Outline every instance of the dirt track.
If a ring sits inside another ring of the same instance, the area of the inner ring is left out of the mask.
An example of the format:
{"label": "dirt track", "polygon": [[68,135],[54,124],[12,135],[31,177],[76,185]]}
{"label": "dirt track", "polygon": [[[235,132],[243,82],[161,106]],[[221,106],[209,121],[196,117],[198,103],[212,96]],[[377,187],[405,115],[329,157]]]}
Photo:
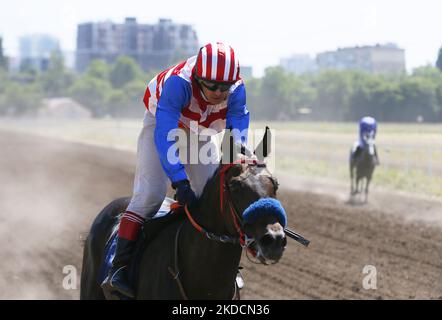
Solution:
{"label": "dirt track", "polygon": [[[130,194],[134,168],[135,158],[133,154],[107,149],[60,142],[54,140],[10,133],[0,131],[0,182],[0,257],[1,261],[0,282],[0,299],[78,299],[79,290],[63,290],[63,266],[74,265],[80,275],[82,248],[81,238],[87,231],[92,220],[102,207],[114,198]],[[308,250],[290,240],[284,256],[278,265],[270,266],[256,265],[243,258],[246,288],[243,292],[243,299],[296,299],[300,298],[341,299],[388,299],[431,298],[442,299],[442,238],[441,227],[437,225],[430,226],[420,222],[407,222],[399,216],[383,210],[378,206],[350,206],[335,197],[290,190],[283,187],[279,195],[289,215],[289,226],[313,241]],[[377,290],[363,290],[364,265],[374,265],[377,270]]]}

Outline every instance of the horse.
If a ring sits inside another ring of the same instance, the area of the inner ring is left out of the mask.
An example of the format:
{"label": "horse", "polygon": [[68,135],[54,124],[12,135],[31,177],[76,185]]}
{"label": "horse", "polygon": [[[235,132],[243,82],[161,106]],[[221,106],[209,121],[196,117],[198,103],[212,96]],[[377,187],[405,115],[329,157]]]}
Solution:
{"label": "horse", "polygon": [[[262,159],[250,161],[236,161],[225,164],[221,163],[211,179],[207,183],[199,200],[197,208],[180,208],[179,212],[172,214],[185,214],[187,218],[172,222],[165,226],[161,230],[142,251],[139,261],[138,276],[135,283],[136,299],[166,299],[170,300],[193,299],[239,299],[239,289],[235,280],[244,248],[263,264],[273,264],[278,262],[282,256],[287,243],[283,223],[277,214],[258,215],[248,222],[242,215],[251,205],[265,199],[276,199],[278,183],[268,170],[263,160],[267,155],[267,127],[266,132],[260,147],[266,151]],[[98,215],[94,221],[84,246],[83,263],[81,278],[80,299],[106,299],[98,279],[100,267],[102,263],[106,244],[113,230],[117,226],[120,213],[124,212],[131,198],[126,197],[117,199],[108,204]]]}
{"label": "horse", "polygon": [[351,150],[349,165],[350,163],[350,173],[351,187],[350,194],[352,201],[356,195],[362,193],[363,189],[362,183],[362,179],[365,179],[364,203],[368,202],[369,185],[371,181],[375,168],[378,163],[376,148],[374,142],[374,140],[370,134],[364,134],[363,138],[365,142],[364,147],[359,146],[354,155]]}

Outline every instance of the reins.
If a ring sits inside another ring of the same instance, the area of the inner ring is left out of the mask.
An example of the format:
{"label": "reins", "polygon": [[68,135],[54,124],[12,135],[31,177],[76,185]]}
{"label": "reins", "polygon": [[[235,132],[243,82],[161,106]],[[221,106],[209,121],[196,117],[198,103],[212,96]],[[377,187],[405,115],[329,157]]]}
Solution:
{"label": "reins", "polygon": [[[240,244],[243,249],[246,248],[246,253],[249,252],[255,258],[257,254],[256,251],[249,246],[254,242],[254,239],[248,238],[242,229],[240,223],[241,218],[240,217],[232,202],[230,195],[229,189],[225,181],[225,174],[229,169],[238,164],[246,163],[246,160],[242,159],[222,166],[219,173],[220,177],[220,208],[221,214],[224,214],[224,206],[225,200],[228,204],[230,213],[238,236],[234,237],[227,235],[218,235],[207,230],[195,221],[187,205],[184,206],[184,210],[192,226],[199,232],[205,235],[208,239],[216,241],[221,243]],[[182,297],[186,300],[188,300],[188,296],[186,294],[180,278],[180,273],[177,262],[178,258],[178,238],[182,225],[181,225],[177,231],[175,239],[175,263],[174,270],[169,267],[169,271],[174,279],[177,283]],[[249,160],[248,166],[253,166],[266,167],[265,163],[259,162],[256,160]],[[176,202],[171,204],[171,209],[174,211],[183,207]],[[235,292],[233,298],[234,299],[236,295],[236,282],[235,284]]]}
{"label": "reins", "polygon": [[[232,163],[226,164],[222,166],[219,173],[220,177],[220,210],[221,214],[224,214],[225,201],[228,205],[230,214],[232,218],[235,229],[238,235],[236,238],[228,235],[218,235],[208,231],[194,220],[188,207],[184,205],[184,210],[192,226],[199,232],[203,234],[209,239],[223,243],[240,244],[242,248],[246,248],[253,256],[257,256],[254,249],[250,248],[250,245],[255,239],[248,239],[241,226],[241,218],[234,206],[231,199],[228,187],[225,181],[225,174],[229,169],[238,164],[246,163],[247,160],[241,159]],[[266,167],[265,163],[259,162],[253,159],[254,160],[249,160],[248,166],[253,166]],[[173,203],[171,208],[173,210],[183,207],[177,203]]]}

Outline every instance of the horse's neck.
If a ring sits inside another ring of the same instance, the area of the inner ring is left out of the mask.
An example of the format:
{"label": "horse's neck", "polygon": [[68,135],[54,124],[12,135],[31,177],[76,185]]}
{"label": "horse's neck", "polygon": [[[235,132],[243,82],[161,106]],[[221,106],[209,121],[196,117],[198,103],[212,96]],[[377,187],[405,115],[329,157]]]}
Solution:
{"label": "horse's neck", "polygon": [[358,162],[357,166],[358,170],[370,170],[374,165],[374,159],[375,155],[370,154],[369,149],[369,147],[368,146],[363,149]]}
{"label": "horse's neck", "polygon": [[[241,256],[242,249],[239,245],[235,245],[217,242],[201,235],[193,226],[187,225],[185,229],[189,232],[183,232],[183,237],[180,242],[183,247],[185,242],[191,244],[184,256],[186,256],[181,269],[183,284],[189,297],[204,299],[210,298],[219,299],[230,299],[232,292],[235,277]],[[237,236],[234,232],[233,234],[227,229],[230,229],[226,222],[230,217],[225,209],[224,215],[220,210],[220,180],[218,175],[211,180],[200,199],[199,211],[195,215],[195,220],[209,232],[219,235],[226,235]],[[182,246],[181,250],[185,250]]]}
{"label": "horse's neck", "polygon": [[223,211],[221,211],[221,207],[220,198],[221,196],[220,176],[218,172],[209,182],[202,195],[199,202],[198,222],[209,231],[219,235],[223,234],[232,235],[232,237],[236,233],[229,207],[225,198],[224,197]]}

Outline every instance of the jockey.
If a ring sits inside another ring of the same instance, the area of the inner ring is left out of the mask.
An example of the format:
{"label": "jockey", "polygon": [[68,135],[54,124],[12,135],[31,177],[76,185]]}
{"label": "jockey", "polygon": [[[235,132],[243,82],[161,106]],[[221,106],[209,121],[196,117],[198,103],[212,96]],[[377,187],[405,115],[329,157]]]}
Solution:
{"label": "jockey", "polygon": [[[148,85],[144,96],[145,112],[142,130],[138,139],[137,161],[132,198],[120,221],[116,251],[109,274],[102,284],[129,297],[134,297],[134,291],[128,280],[128,265],[132,258],[134,245],[141,227],[146,220],[152,218],[159,209],[166,195],[168,180],[176,191],[176,196],[179,204],[194,207],[208,179],[213,175],[219,164],[219,155],[211,136],[227,128],[231,128],[235,143],[246,143],[249,124],[249,112],[246,106],[246,93],[244,84],[240,76],[240,66],[234,51],[229,45],[218,42],[208,44],[202,47],[197,55],[165,70],[152,79]],[[179,127],[185,130],[187,135],[206,135],[208,141],[202,142],[197,138],[198,150],[204,145],[211,146],[210,164],[196,163],[188,164],[178,159],[169,159],[173,155],[190,154],[191,146],[175,144],[176,140],[170,140],[168,134]]]}
{"label": "jockey", "polygon": [[377,125],[376,120],[372,117],[366,116],[361,119],[359,123],[359,140],[354,143],[351,154],[351,160],[353,161],[357,159],[361,151],[368,146],[368,140],[371,139],[373,140],[373,144],[375,156],[375,160],[376,164],[379,164],[378,156],[376,147],[374,143],[377,131]]}

